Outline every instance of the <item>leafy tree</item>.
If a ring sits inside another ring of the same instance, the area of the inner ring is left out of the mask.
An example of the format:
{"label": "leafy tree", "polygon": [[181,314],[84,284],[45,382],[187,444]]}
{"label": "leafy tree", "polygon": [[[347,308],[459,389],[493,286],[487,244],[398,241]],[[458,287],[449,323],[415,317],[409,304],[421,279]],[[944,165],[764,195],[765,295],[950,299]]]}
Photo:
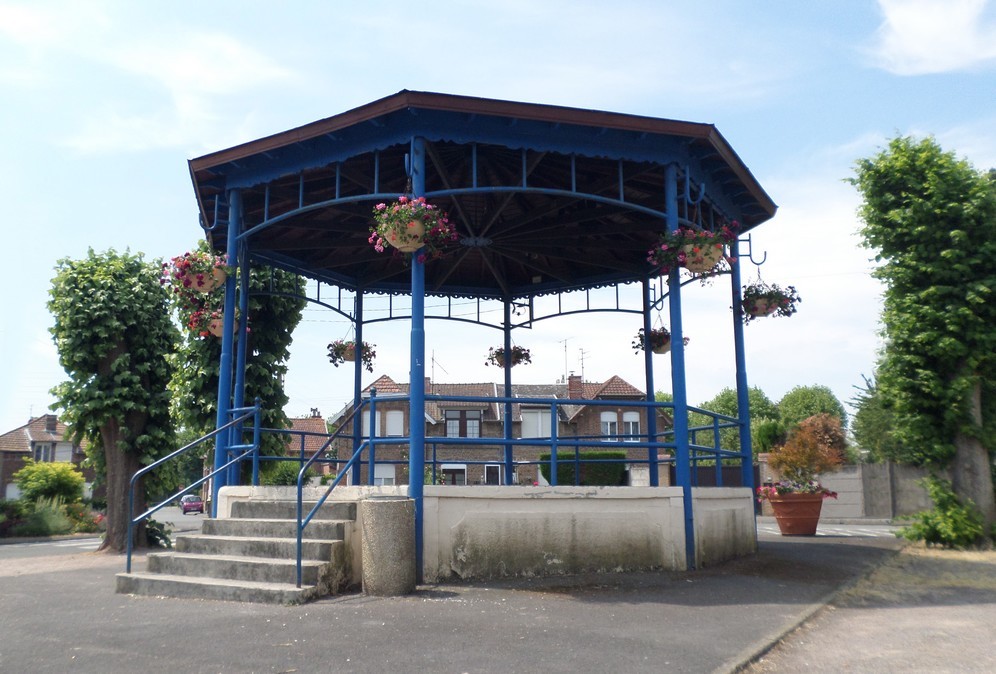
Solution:
{"label": "leafy tree", "polygon": [[839,418],[830,414],[820,413],[802,421],[790,432],[787,442],[773,451],[770,456],[769,465],[780,473],[784,480],[804,484],[815,480],[816,475],[838,468],[844,461],[846,453],[846,438]]}
{"label": "leafy tree", "polygon": [[867,459],[872,462],[879,462],[888,460],[901,461],[903,456],[903,448],[894,437],[895,418],[887,400],[883,397],[874,380],[864,377],[864,387],[854,387],[859,391],[852,399],[851,403],[855,410],[851,424],[851,432],[859,448],[867,452]]}
{"label": "leafy tree", "polygon": [[796,386],[784,395],[778,403],[779,414],[782,422],[790,432],[793,426],[805,419],[817,414],[824,413],[837,417],[843,426],[847,426],[847,418],[845,409],[842,403],[838,400],[829,387],[821,385]]}
{"label": "leafy tree", "polygon": [[[752,445],[755,455],[759,450],[757,439],[757,427],[763,419],[778,419],[778,408],[759,387],[751,386],[748,390],[748,403],[752,424]],[[710,400],[699,405],[700,408],[735,418],[738,416],[738,401],[736,389],[727,387]],[[721,448],[732,451],[739,451],[739,430],[734,428],[725,428],[720,430],[720,444]],[[691,425],[697,427],[708,426],[712,423],[711,418],[704,415],[692,413]],[[700,431],[700,440],[705,441],[705,433]]]}
{"label": "leafy tree", "polygon": [[[145,262],[141,254],[119,253],[112,250],[97,255],[92,249],[84,260],[59,260],[48,306],[56,321],[52,331],[61,364],[70,378],[52,390],[74,442],[88,439],[87,457],[105,481],[107,493],[107,532],[101,549],[124,550],[127,542],[127,511],[129,482],[135,471],[171,450],[174,431],[169,416],[169,394],[167,386],[172,371],[167,356],[174,349],[178,333],[168,316],[168,295],[159,282],[159,265]],[[145,494],[143,484],[136,495],[136,507],[144,510]]]}
{"label": "leafy tree", "polygon": [[873,274],[886,284],[882,318],[886,343],[876,382],[895,417],[895,439],[902,447],[902,456],[911,463],[950,465],[953,491],[962,502],[974,501],[982,513],[988,530],[996,521],[991,461],[996,435],[996,172],[983,173],[939,147],[935,140],[898,137],[876,156],[858,161],[853,181],[864,199],[860,210],[865,245],[874,250],[880,264]]}
{"label": "leafy tree", "polygon": [[22,499],[33,502],[41,498],[50,499],[59,498],[64,503],[72,503],[82,500],[85,477],[73,464],[66,462],[36,462],[27,458],[24,466],[12,476],[20,491]]}
{"label": "leafy tree", "polygon": [[[249,405],[259,396],[262,406],[262,425],[267,428],[285,429],[290,425],[284,410],[288,400],[283,387],[293,330],[301,320],[304,304],[304,280],[296,274],[261,266],[250,270],[248,314],[249,328],[246,365],[244,402]],[[176,374],[169,386],[173,392],[173,413],[177,422],[193,440],[215,429],[221,340],[185,331],[186,338],[175,357]],[[286,436],[277,434],[263,434],[261,453],[269,455],[283,455],[287,440]],[[174,305],[185,324],[187,309],[174,299]],[[215,290],[215,301],[220,302],[224,289]],[[212,445],[205,445],[203,449],[211,456]]]}

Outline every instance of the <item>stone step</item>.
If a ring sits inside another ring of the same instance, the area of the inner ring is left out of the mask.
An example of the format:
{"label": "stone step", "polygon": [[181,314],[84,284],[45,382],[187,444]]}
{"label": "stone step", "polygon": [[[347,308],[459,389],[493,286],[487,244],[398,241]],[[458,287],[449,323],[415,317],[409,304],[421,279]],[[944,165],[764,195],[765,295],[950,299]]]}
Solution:
{"label": "stone step", "polygon": [[[146,572],[157,575],[195,577],[252,582],[296,584],[296,560],[238,556],[209,555],[172,552],[148,553]],[[328,572],[329,561],[302,560],[302,583],[309,585],[317,585],[323,572]]]}
{"label": "stone step", "polygon": [[[201,534],[178,535],[174,543],[175,552],[185,553],[291,559],[296,559],[297,549],[296,538],[261,538],[238,536],[221,536]],[[306,540],[302,540],[302,560],[331,560],[335,552],[335,548],[345,546],[342,540]]]}
{"label": "stone step", "polygon": [[163,597],[208,599],[244,602],[281,604],[296,604],[308,601],[320,595],[316,587],[308,585],[298,589],[295,584],[259,582],[210,578],[154,574],[146,572],[120,573],[116,578],[116,593]]}
{"label": "stone step", "polygon": [[[207,519],[202,522],[202,533],[207,535],[270,538],[292,538],[296,540],[297,534],[297,521],[293,519],[231,518]],[[342,540],[345,535],[345,524],[342,520],[322,520],[310,521],[304,530],[304,538],[310,540]]]}
{"label": "stone step", "polygon": [[[297,519],[296,501],[284,500],[253,500],[233,501],[231,514],[232,518],[265,519]],[[351,501],[326,501],[318,512],[314,516],[313,520],[344,520],[351,521],[356,519],[356,503]],[[317,502],[303,502],[302,516],[306,516]]]}

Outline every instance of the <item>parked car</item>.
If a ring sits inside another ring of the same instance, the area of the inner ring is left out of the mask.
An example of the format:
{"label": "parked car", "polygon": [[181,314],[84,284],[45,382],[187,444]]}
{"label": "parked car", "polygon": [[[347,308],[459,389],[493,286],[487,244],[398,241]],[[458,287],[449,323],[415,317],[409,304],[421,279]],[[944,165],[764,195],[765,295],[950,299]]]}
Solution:
{"label": "parked car", "polygon": [[192,494],[188,494],[181,497],[180,502],[180,506],[182,514],[193,513],[204,513],[204,503],[200,496]]}

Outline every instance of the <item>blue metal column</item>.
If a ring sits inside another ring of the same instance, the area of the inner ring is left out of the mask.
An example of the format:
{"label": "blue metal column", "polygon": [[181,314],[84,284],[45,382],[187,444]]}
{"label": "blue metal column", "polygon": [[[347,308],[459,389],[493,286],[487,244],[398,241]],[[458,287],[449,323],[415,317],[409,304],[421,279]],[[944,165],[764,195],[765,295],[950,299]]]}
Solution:
{"label": "blue metal column", "polygon": [[[235,371],[234,399],[233,408],[238,409],[244,407],[245,389],[245,379],[247,352],[247,335],[248,305],[250,270],[248,250],[244,240],[239,246],[239,275],[238,318],[239,336],[237,344]],[[227,484],[239,484],[241,480],[241,463],[230,466]],[[233,441],[228,446],[242,444],[243,429],[241,424],[237,427],[232,429],[231,434]],[[254,487],[256,480],[258,473],[254,478]],[[233,324],[233,335],[235,325]]]}
{"label": "blue metal column", "polygon": [[[410,373],[409,450],[409,495],[414,501],[415,513],[416,579],[421,582],[423,575],[423,499],[425,432],[425,350],[424,311],[425,271],[420,249],[412,257],[411,268],[412,290]],[[425,155],[424,138],[413,138],[411,146],[410,168],[413,196],[425,196]]]}
{"label": "blue metal column", "polygon": [[[653,370],[653,352],[645,338],[644,357],[645,361],[646,401],[655,402],[655,396]],[[643,280],[643,318],[644,336],[649,335],[652,326],[651,321],[651,279],[648,277]],[[648,447],[648,459],[650,486],[655,487],[659,486],[658,463],[658,447]],[[647,407],[646,411],[647,415],[647,432],[649,441],[657,442],[657,407]]]}
{"label": "blue metal column", "polygon": [[[670,315],[672,382],[674,413],[674,435],[676,446],[675,465],[676,479],[682,490],[685,531],[686,565],[690,571],[695,565],[695,545],[688,428],[688,416],[681,301],[680,268],[671,269],[669,277],[669,311]],[[669,164],[665,173],[665,200],[668,231],[672,232],[678,230],[678,193],[676,164]]]}
{"label": "blue metal column", "polygon": [[[235,275],[229,275],[226,280],[223,324],[222,345],[219,367],[219,378],[216,423],[216,429],[227,423],[231,405],[232,383],[232,367],[233,327],[235,304]],[[230,264],[237,259],[237,244],[242,222],[242,205],[241,192],[233,189],[229,194],[229,216],[227,246],[227,258]],[[229,444],[229,433],[223,432],[216,435],[214,469],[218,470],[227,463],[227,448]],[[226,476],[224,472],[216,474],[212,482],[212,517],[217,517],[218,497],[219,490],[226,485]]]}
{"label": "blue metal column", "polygon": [[[363,290],[358,290],[354,300],[354,314],[353,319],[355,328],[354,335],[356,347],[356,359],[354,363],[354,410],[362,403],[362,375],[363,313]],[[353,454],[362,442],[362,415],[358,418],[354,417],[353,428]],[[355,485],[361,484],[361,467],[362,461],[358,460],[353,465],[349,483]],[[371,424],[375,423],[376,417],[372,415]],[[372,472],[368,479],[373,480]]]}
{"label": "blue metal column", "polygon": [[[505,362],[504,367],[504,397],[511,399],[512,385],[511,370],[512,366],[511,347],[511,300],[506,298],[504,305],[504,321],[503,326]],[[504,482],[507,486],[512,484],[512,475],[514,467],[513,456],[513,448],[511,443],[506,443],[504,447],[504,469],[505,477]],[[506,400],[504,407],[503,433],[506,440],[512,438],[512,405],[511,400]]]}
{"label": "blue metal column", "polygon": [[731,254],[735,259],[731,266],[732,304],[733,329],[735,349],[736,377],[741,462],[741,484],[752,489],[756,486],[753,482],[753,462],[748,382],[746,371],[744,328],[741,305],[742,297],[739,239],[731,243]]}

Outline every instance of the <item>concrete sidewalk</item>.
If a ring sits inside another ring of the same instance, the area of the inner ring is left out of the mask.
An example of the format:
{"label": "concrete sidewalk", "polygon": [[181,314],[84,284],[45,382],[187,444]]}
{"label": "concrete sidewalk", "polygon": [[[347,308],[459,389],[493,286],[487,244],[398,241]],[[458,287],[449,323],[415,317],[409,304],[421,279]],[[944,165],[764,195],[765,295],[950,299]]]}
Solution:
{"label": "concrete sidewalk", "polygon": [[384,672],[695,672],[732,671],[765,650],[821,607],[834,595],[895,555],[902,545],[893,537],[822,536],[815,538],[784,538],[763,534],[757,555],[713,568],[688,573],[608,574],[420,587],[416,594],[401,598],[376,598],[355,594],[292,607],[189,600],[138,598],[114,594],[114,574],[124,568],[124,559],[99,555],[77,555],[72,558],[0,561],[0,671],[61,672]]}

